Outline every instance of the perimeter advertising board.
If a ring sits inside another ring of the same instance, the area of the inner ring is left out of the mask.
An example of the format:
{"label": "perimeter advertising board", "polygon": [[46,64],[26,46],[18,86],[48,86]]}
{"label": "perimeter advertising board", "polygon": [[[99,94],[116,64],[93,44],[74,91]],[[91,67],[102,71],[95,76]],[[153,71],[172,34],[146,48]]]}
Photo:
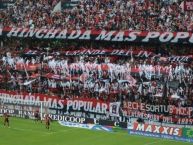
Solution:
{"label": "perimeter advertising board", "polygon": [[128,133],[132,135],[140,135],[150,137],[162,138],[166,139],[170,139],[178,141],[193,142],[193,140],[192,136],[193,130],[188,128],[172,127],[166,126],[154,125],[139,123],[134,123],[134,124],[128,127]]}

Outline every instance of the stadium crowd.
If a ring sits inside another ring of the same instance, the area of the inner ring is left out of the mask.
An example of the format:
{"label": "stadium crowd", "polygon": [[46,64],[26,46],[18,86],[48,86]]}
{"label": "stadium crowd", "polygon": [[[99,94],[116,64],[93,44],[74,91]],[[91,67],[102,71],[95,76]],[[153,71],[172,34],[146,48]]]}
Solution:
{"label": "stadium crowd", "polygon": [[36,28],[54,28],[65,29],[63,28],[72,29],[95,29],[118,30],[130,30],[153,31],[193,31],[193,11],[183,11],[181,5],[181,1],[175,2],[171,4],[167,1],[157,0],[80,0],[77,6],[75,6],[71,9],[67,9],[55,12],[53,10],[59,0],[21,0],[16,2],[15,6],[10,6],[6,11],[0,11],[1,26],[6,26]]}
{"label": "stadium crowd", "polygon": [[[89,41],[83,42],[76,42],[66,41],[64,44],[54,40],[51,46],[43,44],[51,42],[40,40],[35,44],[29,40],[25,40],[6,38],[1,41],[1,62],[0,89],[22,91],[34,93],[43,93],[64,98],[82,97],[87,98],[96,98],[99,100],[114,102],[115,101],[133,101],[146,103],[155,105],[159,104],[189,107],[193,106],[193,51],[192,46],[188,45],[181,46],[173,45],[162,45],[122,44],[118,45],[113,43],[103,44]],[[170,4],[160,0],[80,0],[79,4],[72,9],[67,9],[57,12],[53,12],[54,7],[58,4],[58,0],[19,0],[12,6],[5,10],[0,10],[0,27],[4,27],[8,26],[13,27],[33,28],[82,29],[128,30],[153,31],[170,31],[174,32],[183,31],[193,32],[193,11],[182,11],[180,4],[181,1]],[[127,50],[138,52],[152,52],[154,56],[148,57],[142,57],[135,55],[124,56],[116,55],[66,55],[66,51],[81,50],[79,51],[90,50]],[[171,60],[170,56],[187,56],[190,60]]]}
{"label": "stadium crowd", "polygon": [[[1,84],[2,82],[1,88],[4,89],[4,88],[13,90],[33,92],[59,96],[63,98],[84,97],[93,98],[91,97],[106,101],[123,101],[127,100],[132,101],[137,101],[154,104],[163,104],[167,103],[172,105],[181,106],[191,106],[193,102],[192,98],[193,92],[193,66],[192,59],[184,61],[173,60],[169,59],[170,51],[156,54],[151,57],[138,56],[133,54],[128,56],[112,55],[66,55],[67,50],[71,50],[68,52],[72,52],[73,45],[70,43],[68,49],[60,49],[62,50],[47,48],[43,50],[39,48],[25,49],[22,51],[14,49],[8,52],[4,52],[1,57]],[[144,52],[148,50],[140,46],[133,46],[126,49],[135,52]],[[90,48],[84,49],[84,45],[80,46],[80,43],[76,50],[87,50]],[[155,52],[157,51],[155,47],[149,47],[148,51]],[[92,50],[98,50],[92,44]],[[101,46],[100,49],[104,50],[106,48]],[[116,49],[122,49],[117,46]]]}

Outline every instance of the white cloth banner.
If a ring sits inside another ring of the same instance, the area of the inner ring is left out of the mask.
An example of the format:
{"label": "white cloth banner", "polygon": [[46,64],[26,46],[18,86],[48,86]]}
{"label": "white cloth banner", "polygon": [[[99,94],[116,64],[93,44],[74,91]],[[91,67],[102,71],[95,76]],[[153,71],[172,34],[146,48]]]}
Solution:
{"label": "white cloth banner", "polygon": [[119,114],[120,102],[112,102],[114,103],[110,103],[109,106],[109,113],[110,111],[109,115],[112,116],[119,116]]}

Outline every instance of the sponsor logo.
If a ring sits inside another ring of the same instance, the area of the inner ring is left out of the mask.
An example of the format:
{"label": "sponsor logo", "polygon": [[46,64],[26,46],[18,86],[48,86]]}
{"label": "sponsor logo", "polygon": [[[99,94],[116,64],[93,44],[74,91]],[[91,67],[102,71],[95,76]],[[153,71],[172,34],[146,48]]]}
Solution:
{"label": "sponsor logo", "polygon": [[108,127],[100,125],[88,124],[83,124],[70,122],[60,121],[58,121],[60,125],[69,127],[84,128],[84,129],[97,130],[110,132],[114,131],[112,129],[112,127]]}
{"label": "sponsor logo", "polygon": [[142,131],[146,132],[155,133],[169,135],[178,136],[182,136],[182,130],[181,128],[169,127],[164,126],[152,125],[146,124],[134,123],[134,125],[133,129],[137,131]]}
{"label": "sponsor logo", "polygon": [[184,137],[193,138],[193,128],[183,128],[183,135]]}
{"label": "sponsor logo", "polygon": [[52,118],[54,120],[58,120],[66,122],[83,123],[87,120],[85,118],[81,117],[68,116],[64,116],[60,115],[51,114],[49,115],[51,119]]}
{"label": "sponsor logo", "polygon": [[162,138],[166,139],[170,139],[178,141],[191,142],[193,142],[193,139],[188,138],[184,137],[175,136],[171,135],[167,135],[155,133],[146,132],[133,130],[129,130],[128,133],[132,135],[139,135],[149,137]]}
{"label": "sponsor logo", "polygon": [[113,132],[112,127],[110,127],[99,125],[94,125],[92,128],[92,130],[99,130],[103,131],[112,132],[112,130]]}
{"label": "sponsor logo", "polygon": [[89,124],[83,124],[70,122],[60,121],[58,121],[60,125],[70,127],[82,128],[86,129],[90,129],[95,125]]}

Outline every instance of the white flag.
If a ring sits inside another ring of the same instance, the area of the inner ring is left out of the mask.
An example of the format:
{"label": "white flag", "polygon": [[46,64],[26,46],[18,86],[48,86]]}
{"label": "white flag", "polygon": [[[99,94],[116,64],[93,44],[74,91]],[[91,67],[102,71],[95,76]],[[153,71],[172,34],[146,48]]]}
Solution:
{"label": "white flag", "polygon": [[182,10],[183,13],[185,9],[184,6],[184,2],[185,1],[181,2],[180,7]]}
{"label": "white flag", "polygon": [[57,3],[54,8],[52,12],[53,13],[62,11],[61,10],[61,1]]}
{"label": "white flag", "polygon": [[36,81],[36,79],[32,79],[34,80],[26,81],[22,84],[25,86],[29,85],[35,81]]}
{"label": "white flag", "polygon": [[114,103],[110,103],[109,106],[109,112],[110,116],[119,116],[119,114],[120,102],[112,102]]}

